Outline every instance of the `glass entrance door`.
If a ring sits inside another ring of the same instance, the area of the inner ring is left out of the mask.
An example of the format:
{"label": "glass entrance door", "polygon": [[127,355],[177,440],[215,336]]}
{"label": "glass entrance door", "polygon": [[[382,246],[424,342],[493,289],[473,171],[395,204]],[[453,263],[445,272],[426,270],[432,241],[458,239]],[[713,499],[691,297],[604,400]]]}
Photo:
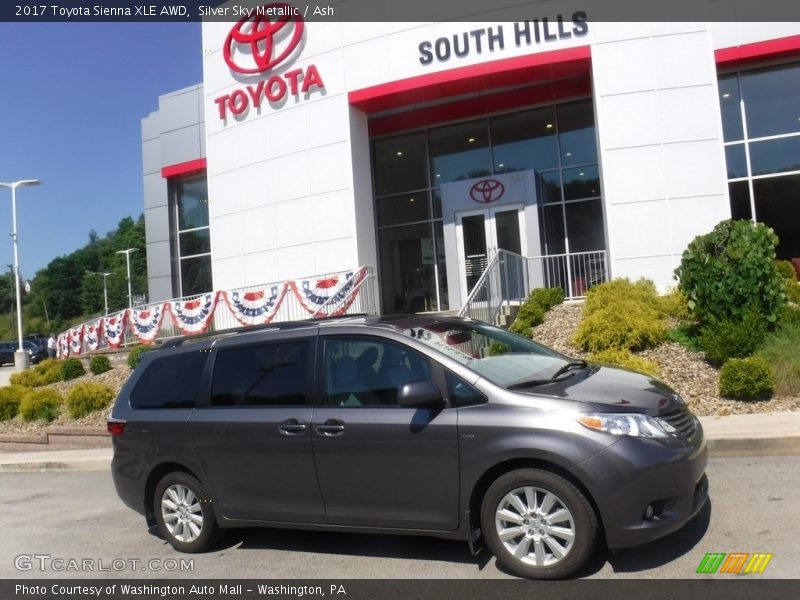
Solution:
{"label": "glass entrance door", "polygon": [[502,249],[518,254],[523,254],[523,230],[524,226],[522,206],[511,207],[500,207],[456,213],[457,238],[459,249],[459,266],[462,303],[474,288],[498,249]]}

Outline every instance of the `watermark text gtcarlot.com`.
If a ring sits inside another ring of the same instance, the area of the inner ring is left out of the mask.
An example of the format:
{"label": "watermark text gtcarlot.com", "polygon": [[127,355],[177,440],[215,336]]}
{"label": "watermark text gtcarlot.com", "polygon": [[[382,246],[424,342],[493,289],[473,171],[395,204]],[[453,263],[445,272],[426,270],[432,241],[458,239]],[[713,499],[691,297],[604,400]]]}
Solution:
{"label": "watermark text gtcarlot.com", "polygon": [[148,559],[130,558],[78,558],[56,557],[49,554],[19,554],[14,559],[14,566],[19,571],[58,572],[178,572],[194,572],[194,560],[187,558],[152,558]]}

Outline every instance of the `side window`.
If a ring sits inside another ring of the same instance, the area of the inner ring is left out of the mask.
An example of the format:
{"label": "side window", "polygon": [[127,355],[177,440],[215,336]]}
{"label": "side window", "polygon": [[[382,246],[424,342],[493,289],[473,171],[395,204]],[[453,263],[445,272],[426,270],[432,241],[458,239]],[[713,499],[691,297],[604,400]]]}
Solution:
{"label": "side window", "polygon": [[136,409],[173,408],[194,408],[198,388],[208,353],[200,351],[188,351],[154,358],[143,372],[130,394],[130,405]]}
{"label": "side window", "polygon": [[218,352],[214,367],[211,406],[296,406],[309,404],[309,388],[308,365],[309,341],[303,341],[291,341],[225,349]]}
{"label": "side window", "polygon": [[446,370],[445,377],[450,405],[456,407],[468,406],[487,403],[487,399],[483,394],[457,376]]}
{"label": "side window", "polygon": [[326,399],[327,405],[349,407],[372,406],[397,406],[397,392],[402,385],[411,381],[431,380],[431,368],[430,361],[404,345],[384,340],[365,338],[330,338],[325,341]]}

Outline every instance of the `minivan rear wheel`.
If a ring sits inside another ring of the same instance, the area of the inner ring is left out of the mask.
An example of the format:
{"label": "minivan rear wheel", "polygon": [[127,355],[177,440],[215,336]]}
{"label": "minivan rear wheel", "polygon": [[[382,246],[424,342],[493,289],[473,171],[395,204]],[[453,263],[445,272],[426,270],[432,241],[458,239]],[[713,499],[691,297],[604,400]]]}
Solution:
{"label": "minivan rear wheel", "polygon": [[176,550],[188,553],[196,553],[207,549],[215,540],[219,531],[216,521],[210,496],[206,493],[200,481],[185,472],[172,472],[163,477],[156,488],[154,496],[154,514],[162,535]]}
{"label": "minivan rear wheel", "polygon": [[484,497],[481,513],[481,528],[487,544],[499,562],[515,574],[532,579],[557,579],[571,576],[584,565],[591,555],[597,539],[598,522],[594,510],[584,495],[569,481],[553,473],[537,469],[520,469],[502,475],[490,486]]}

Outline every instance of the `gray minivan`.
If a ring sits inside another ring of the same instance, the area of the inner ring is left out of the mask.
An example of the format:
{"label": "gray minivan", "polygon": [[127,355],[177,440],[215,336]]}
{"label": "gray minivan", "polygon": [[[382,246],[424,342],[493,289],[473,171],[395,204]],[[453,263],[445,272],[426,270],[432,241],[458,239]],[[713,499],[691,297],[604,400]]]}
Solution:
{"label": "gray minivan", "polygon": [[426,535],[467,541],[476,553],[485,542],[501,564],[520,576],[535,578],[569,577],[584,565],[598,542],[614,549],[647,543],[680,528],[701,509],[707,498],[706,445],[700,424],[673,390],[653,377],[618,368],[571,359],[530,340],[482,322],[456,317],[406,315],[305,321],[170,341],[157,351],[146,354],[121,391],[107,424],[115,445],[112,472],[118,494],[126,504],[144,515],[176,550],[200,552],[212,545],[221,529],[256,526]]}

